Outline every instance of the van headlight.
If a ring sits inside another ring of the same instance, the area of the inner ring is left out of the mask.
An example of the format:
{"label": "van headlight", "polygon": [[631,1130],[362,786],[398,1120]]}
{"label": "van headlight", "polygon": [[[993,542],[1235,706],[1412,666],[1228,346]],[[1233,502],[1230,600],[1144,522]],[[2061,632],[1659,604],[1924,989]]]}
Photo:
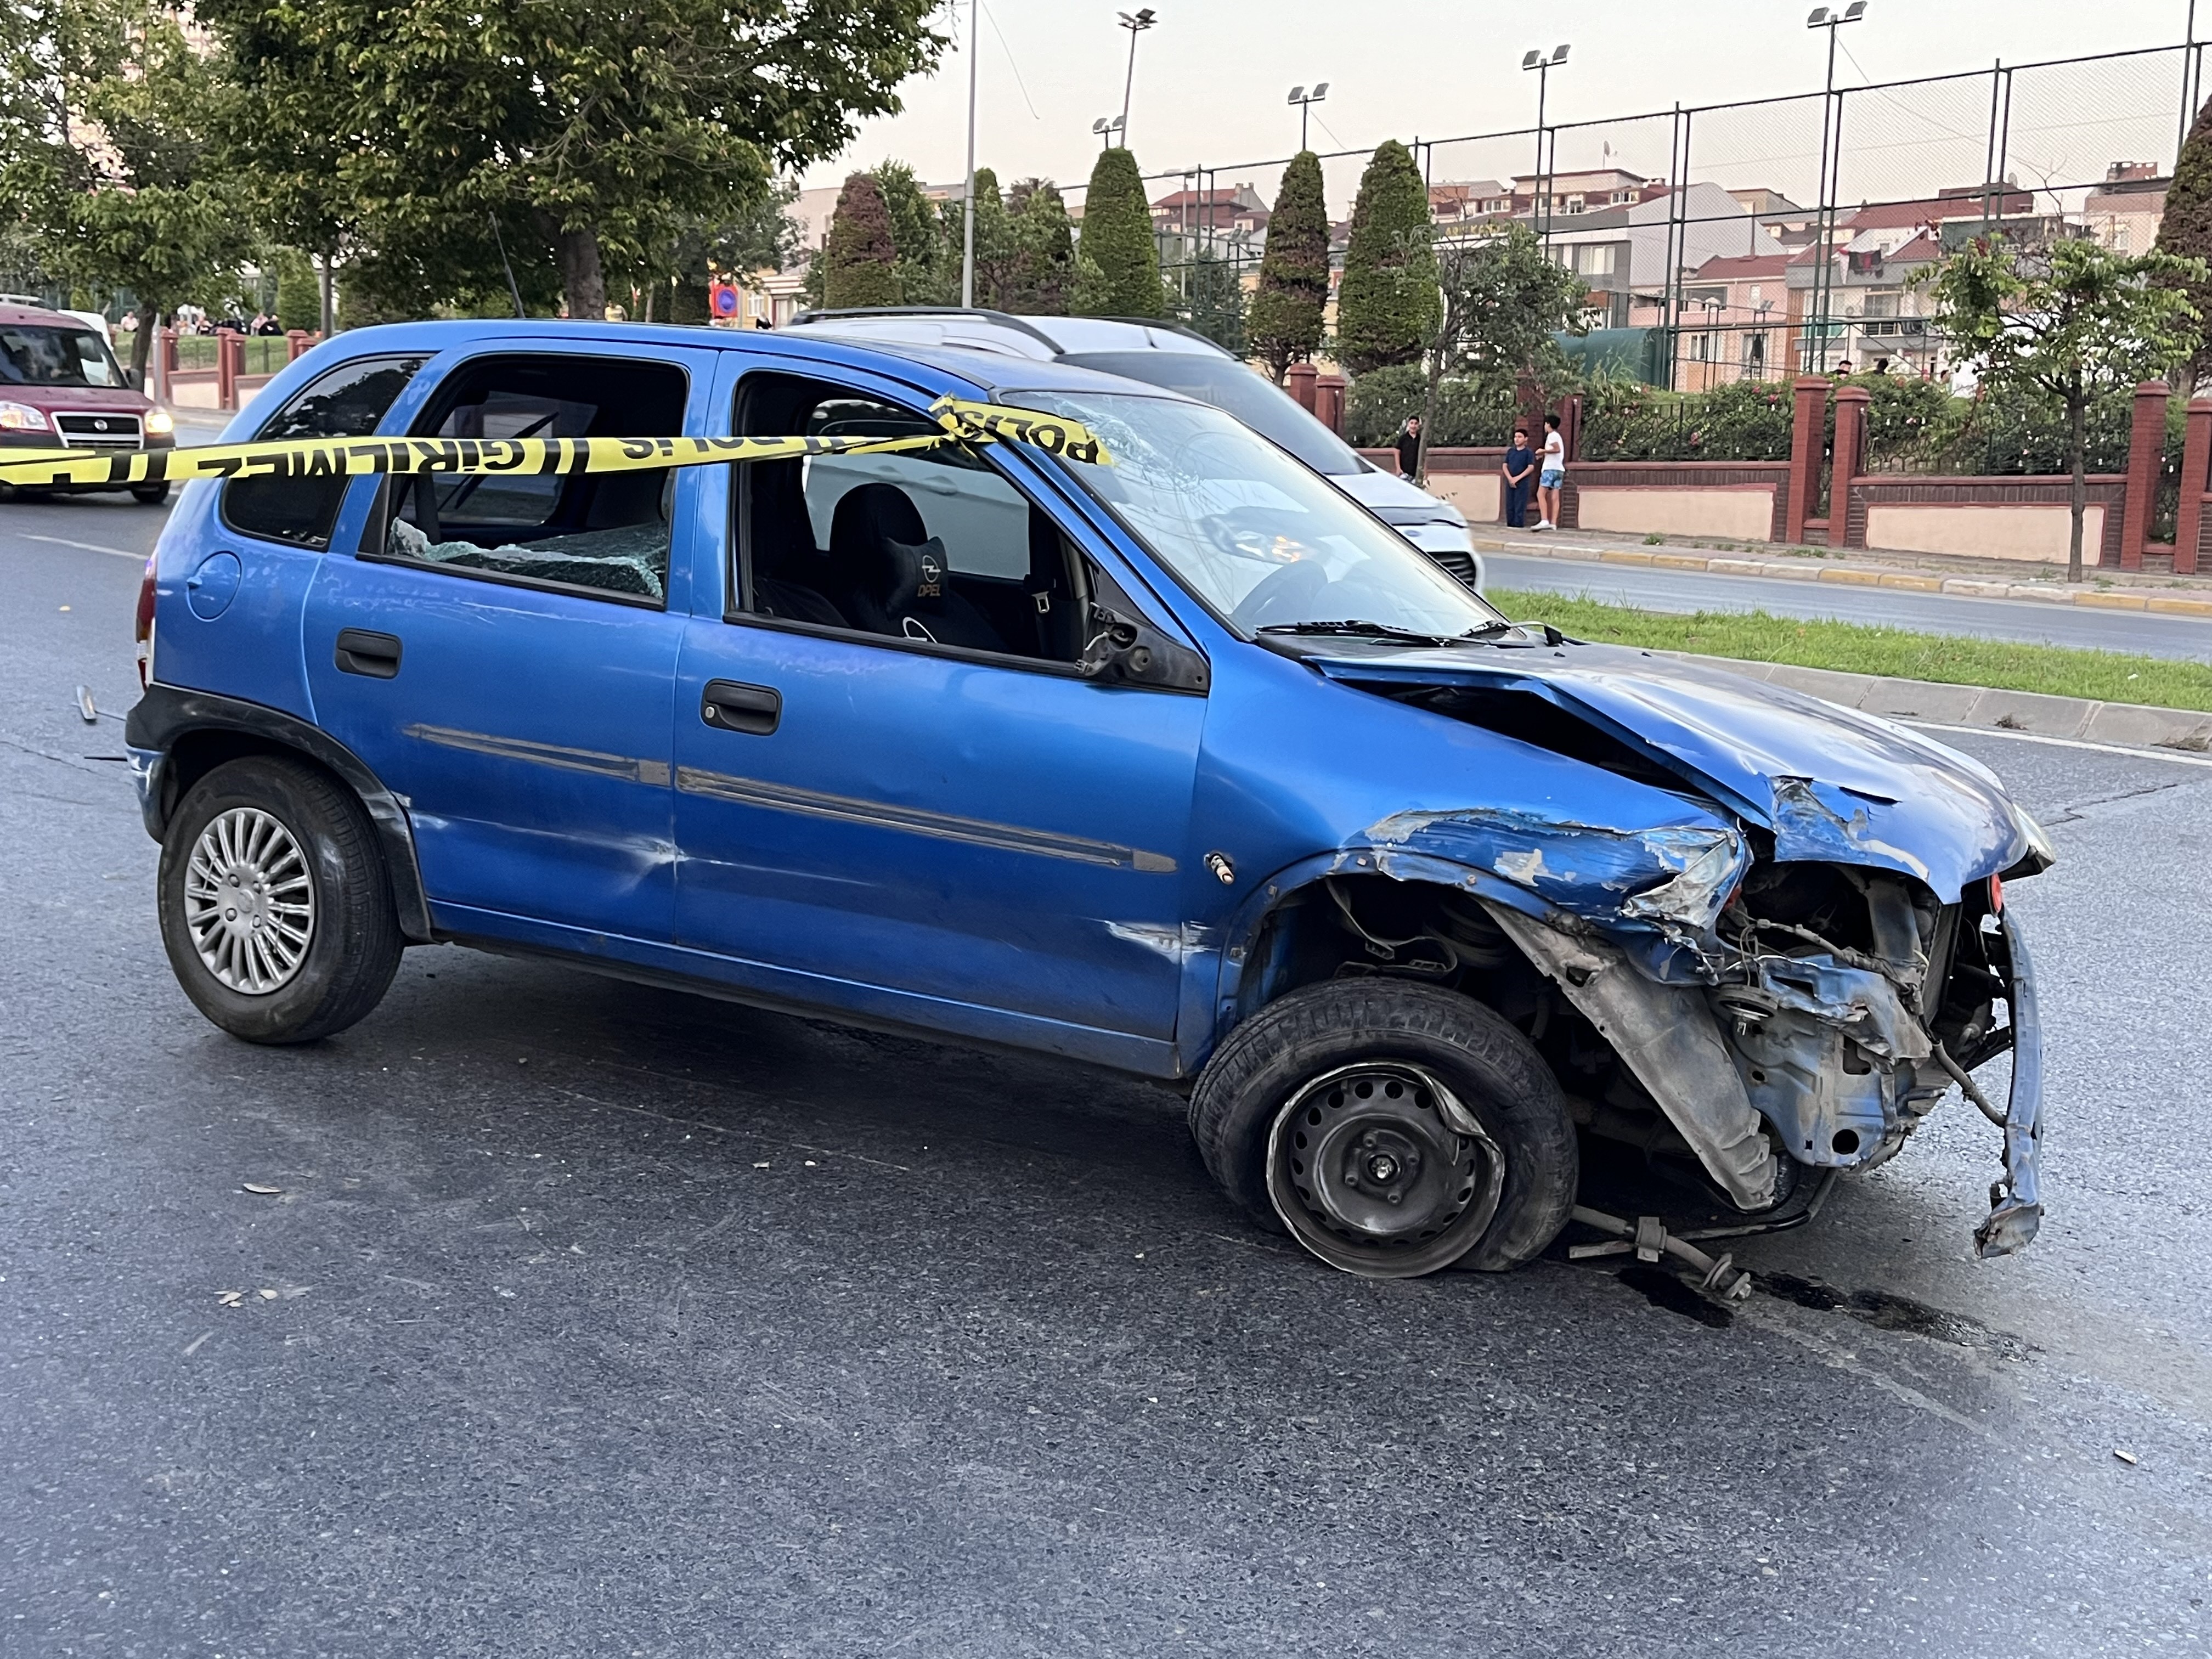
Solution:
{"label": "van headlight", "polygon": [[167,410],[156,407],[149,411],[144,419],[144,429],[149,435],[169,435],[174,432],[174,420]]}
{"label": "van headlight", "polygon": [[51,429],[47,416],[43,410],[29,405],[18,403],[0,401],[0,430],[27,431],[47,431]]}

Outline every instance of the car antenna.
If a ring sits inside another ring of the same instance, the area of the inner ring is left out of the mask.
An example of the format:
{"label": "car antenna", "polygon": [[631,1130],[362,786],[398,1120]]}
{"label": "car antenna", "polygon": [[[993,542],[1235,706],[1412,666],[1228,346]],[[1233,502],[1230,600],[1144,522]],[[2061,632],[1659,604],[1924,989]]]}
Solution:
{"label": "car antenna", "polygon": [[495,214],[488,211],[487,217],[495,235],[495,245],[500,254],[514,307],[514,314],[518,319],[525,319],[526,314],[512,267],[505,250]]}

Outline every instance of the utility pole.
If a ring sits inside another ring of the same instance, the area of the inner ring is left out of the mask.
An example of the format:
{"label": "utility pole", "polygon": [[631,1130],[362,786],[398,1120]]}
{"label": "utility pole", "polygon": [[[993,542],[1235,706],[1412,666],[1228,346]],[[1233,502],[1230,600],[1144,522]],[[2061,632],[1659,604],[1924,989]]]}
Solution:
{"label": "utility pole", "polygon": [[966,180],[963,198],[963,242],[962,278],[962,307],[970,309],[974,306],[977,78],[981,41],[977,30],[981,0],[970,0],[969,63]]}
{"label": "utility pole", "polygon": [[1125,79],[1125,97],[1119,125],[1121,130],[1123,147],[1127,147],[1127,127],[1133,82],[1133,69],[1138,34],[1155,25],[1157,19],[1154,10],[1146,7],[1133,15],[1126,11],[1119,14],[1120,26],[1129,31],[1130,40],[1127,74]]}
{"label": "utility pole", "polygon": [[1833,249],[1834,194],[1838,185],[1839,158],[1832,155],[1831,126],[1837,113],[1834,80],[1838,27],[1863,20],[1869,0],[1852,0],[1839,12],[1825,6],[1815,7],[1808,17],[1808,29],[1826,28],[1829,35],[1824,98],[1818,230],[1815,244],[1819,257],[1814,270],[1813,325],[1819,343],[1817,365],[1807,364],[1813,373],[1826,373],[1828,348],[1829,309],[1833,287]]}
{"label": "utility pole", "polygon": [[1547,234],[1549,191],[1545,159],[1546,112],[1549,68],[1566,61],[1571,47],[1562,43],[1547,57],[1540,48],[1525,53],[1521,68],[1539,73],[1540,85],[1537,131],[1536,194],[1532,205],[1531,225],[1540,237]]}

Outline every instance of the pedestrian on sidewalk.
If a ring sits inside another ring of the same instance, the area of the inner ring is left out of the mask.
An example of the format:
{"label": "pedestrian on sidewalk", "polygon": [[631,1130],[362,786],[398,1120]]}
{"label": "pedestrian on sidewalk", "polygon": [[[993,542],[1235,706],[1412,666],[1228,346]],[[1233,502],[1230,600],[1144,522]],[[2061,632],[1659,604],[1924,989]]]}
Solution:
{"label": "pedestrian on sidewalk", "polygon": [[1417,479],[1420,456],[1420,418],[1416,416],[1407,417],[1395,441],[1401,475],[1409,480]]}
{"label": "pedestrian on sidewalk", "polygon": [[1504,520],[1507,527],[1527,528],[1527,514],[1534,488],[1537,460],[1535,452],[1529,447],[1528,429],[1523,426],[1514,428],[1512,445],[1505,453],[1501,469],[1504,491]]}
{"label": "pedestrian on sidewalk", "polygon": [[1539,531],[1555,530],[1560,512],[1560,496],[1566,462],[1560,417],[1555,414],[1545,416],[1546,430],[1537,494],[1540,522],[1534,527]]}

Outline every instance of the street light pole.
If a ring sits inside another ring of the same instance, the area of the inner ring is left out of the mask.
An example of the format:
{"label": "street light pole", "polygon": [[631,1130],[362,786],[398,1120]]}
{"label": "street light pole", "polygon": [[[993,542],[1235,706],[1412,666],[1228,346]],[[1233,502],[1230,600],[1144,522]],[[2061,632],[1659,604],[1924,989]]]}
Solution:
{"label": "street light pole", "polygon": [[1130,43],[1127,74],[1125,77],[1125,96],[1120,123],[1123,145],[1127,147],[1126,130],[1133,83],[1133,68],[1138,34],[1153,26],[1158,20],[1152,9],[1145,8],[1133,15],[1126,11],[1119,14],[1120,26],[1129,31]]}
{"label": "street light pole", "polygon": [[1293,87],[1289,94],[1287,101],[1301,107],[1301,152],[1309,149],[1307,120],[1311,103],[1325,100],[1330,83],[1323,82],[1314,85],[1310,91],[1303,86]]}
{"label": "street light pole", "polygon": [[1539,73],[1540,85],[1537,132],[1536,197],[1532,204],[1531,226],[1540,236],[1545,234],[1547,220],[1540,216],[1548,210],[1548,186],[1545,160],[1546,114],[1549,68],[1566,61],[1571,47],[1562,43],[1547,57],[1540,48],[1525,53],[1521,68]]}
{"label": "street light pole", "polygon": [[980,40],[977,27],[981,0],[971,0],[970,13],[967,166],[964,193],[962,281],[962,306],[964,310],[974,306],[975,274],[975,171],[977,86]]}
{"label": "street light pole", "polygon": [[1836,28],[1863,19],[1868,0],[1853,0],[1838,12],[1826,6],[1814,7],[1807,20],[1808,29],[1826,28],[1829,35],[1823,107],[1823,128],[1820,175],[1819,231],[1816,239],[1818,258],[1814,270],[1814,299],[1817,307],[1813,319],[1819,344],[1816,373],[1826,373],[1829,322],[1828,312],[1832,289],[1834,192],[1838,182],[1839,158],[1832,157],[1831,128],[1835,112],[1834,72],[1837,46]]}

